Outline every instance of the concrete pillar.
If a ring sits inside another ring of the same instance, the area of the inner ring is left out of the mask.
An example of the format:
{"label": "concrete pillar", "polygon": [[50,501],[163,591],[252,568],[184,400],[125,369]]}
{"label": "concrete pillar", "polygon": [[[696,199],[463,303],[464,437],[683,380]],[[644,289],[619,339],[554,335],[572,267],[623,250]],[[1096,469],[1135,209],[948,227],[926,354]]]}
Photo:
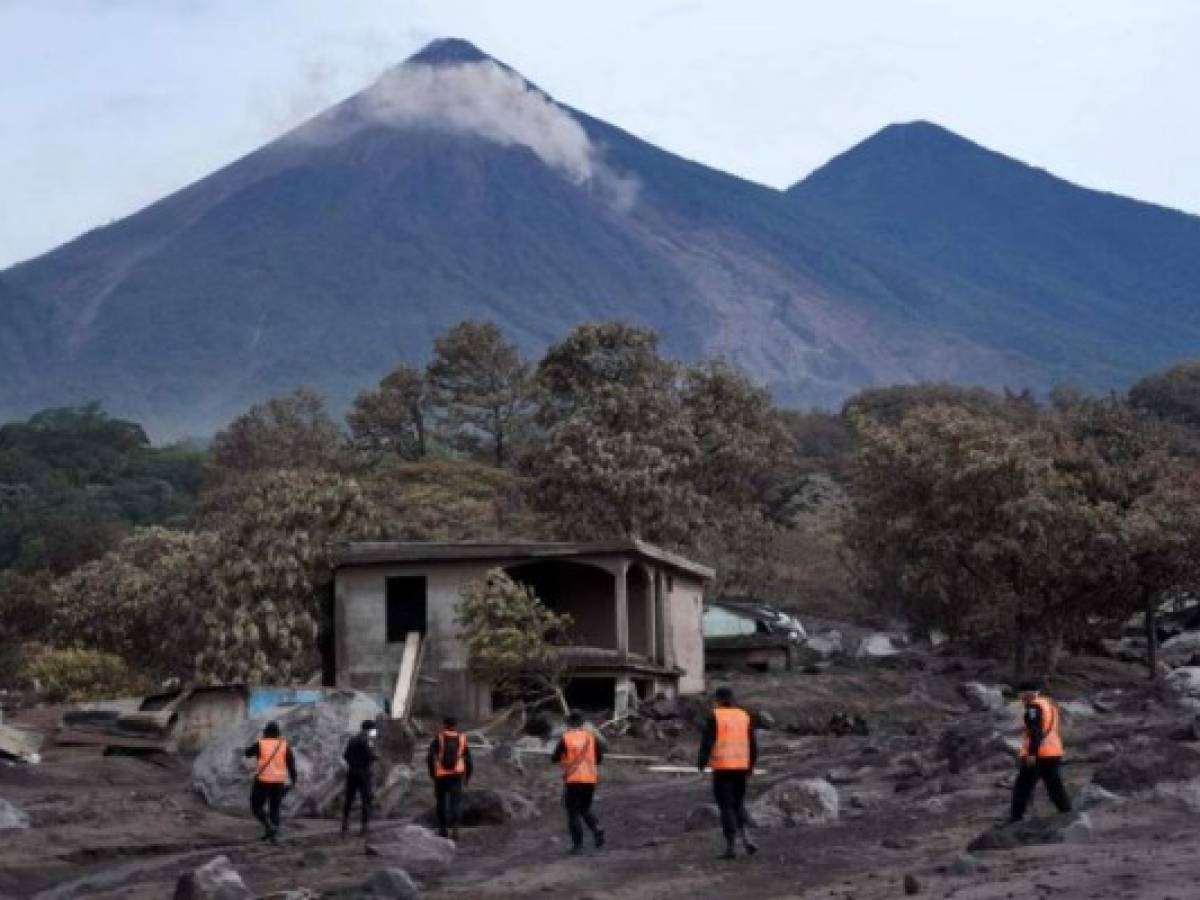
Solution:
{"label": "concrete pillar", "polygon": [[629,565],[627,561],[622,561],[615,582],[615,615],[616,649],[626,655],[629,649],[629,612],[627,590],[627,578]]}
{"label": "concrete pillar", "polygon": [[658,604],[660,576],[657,570],[648,570],[648,576],[646,606],[646,620],[645,625],[648,637],[647,644],[647,658],[652,664],[659,661],[659,650],[656,632],[656,608]]}
{"label": "concrete pillar", "polygon": [[615,681],[614,718],[623,716],[636,706],[636,689],[630,676],[618,676]]}

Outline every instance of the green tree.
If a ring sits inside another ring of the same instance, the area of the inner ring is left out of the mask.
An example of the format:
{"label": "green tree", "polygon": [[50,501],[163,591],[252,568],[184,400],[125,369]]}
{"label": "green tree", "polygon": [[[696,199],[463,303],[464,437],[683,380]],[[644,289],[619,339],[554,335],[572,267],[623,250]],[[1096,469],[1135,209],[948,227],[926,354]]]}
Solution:
{"label": "green tree", "polygon": [[415,368],[402,363],[382,380],[377,390],[360,392],[347,418],[355,445],[360,449],[376,454],[394,454],[406,460],[420,460],[428,455],[427,422],[429,414],[429,390],[425,375]]}
{"label": "green tree", "polygon": [[654,332],[619,323],[581,325],[547,351],[537,370],[538,400],[537,422],[543,433],[525,462],[534,479],[533,500],[562,537],[585,539],[619,536],[636,537],[682,547],[703,518],[704,496],[686,479],[696,465],[698,447],[679,389],[677,368],[659,355]]}
{"label": "green tree", "polygon": [[451,437],[452,443],[472,452],[482,448],[497,466],[506,467],[525,427],[529,412],[530,366],[514,345],[506,340],[498,327],[492,323],[464,321],[436,340],[433,358],[428,367],[428,379],[435,405],[442,418],[442,427]]}
{"label": "green tree", "polygon": [[531,588],[514,580],[498,567],[464,587],[456,613],[459,635],[467,649],[468,670],[472,679],[501,695],[526,698],[535,704],[551,699],[558,701],[564,713],[569,711],[563,691],[566,663],[562,648],[566,645],[571,622],[570,616],[555,614],[538,599]]}

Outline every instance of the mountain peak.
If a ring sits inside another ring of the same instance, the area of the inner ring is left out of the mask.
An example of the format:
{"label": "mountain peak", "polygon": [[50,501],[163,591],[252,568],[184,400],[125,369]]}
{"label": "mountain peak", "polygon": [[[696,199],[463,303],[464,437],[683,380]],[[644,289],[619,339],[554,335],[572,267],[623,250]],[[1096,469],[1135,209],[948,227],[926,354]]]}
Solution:
{"label": "mountain peak", "polygon": [[440,38],[431,42],[407,60],[408,63],[431,65],[452,65],[490,61],[491,57],[484,53],[469,41],[458,38]]}

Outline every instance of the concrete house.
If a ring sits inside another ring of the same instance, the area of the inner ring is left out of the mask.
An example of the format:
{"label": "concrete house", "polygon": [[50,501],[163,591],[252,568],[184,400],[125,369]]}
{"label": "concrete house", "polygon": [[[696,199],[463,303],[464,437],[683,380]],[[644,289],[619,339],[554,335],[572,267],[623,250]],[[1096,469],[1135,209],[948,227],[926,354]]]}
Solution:
{"label": "concrete house", "polygon": [[[497,566],[528,587],[552,610],[572,616],[574,644],[565,651],[570,665],[569,701],[584,707],[626,709],[636,698],[697,693],[704,691],[703,592],[714,570],[635,539],[594,543],[415,543],[371,542],[343,544],[334,558],[335,684],[392,698],[411,675],[417,687],[412,701],[417,712],[457,715],[470,721],[490,714],[493,702],[488,690],[468,677],[465,648],[458,638],[455,614],[463,586]],[[420,634],[420,665],[405,660],[410,634]]]}

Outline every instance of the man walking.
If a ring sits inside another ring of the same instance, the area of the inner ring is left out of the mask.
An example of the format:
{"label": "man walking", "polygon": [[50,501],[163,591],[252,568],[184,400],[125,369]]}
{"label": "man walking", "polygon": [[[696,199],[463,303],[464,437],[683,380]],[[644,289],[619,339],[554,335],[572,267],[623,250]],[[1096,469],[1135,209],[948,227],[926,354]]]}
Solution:
{"label": "man walking", "polygon": [[281,736],[279,724],[271,720],[265,727],[262,738],[245,749],[244,757],[256,759],[256,772],[250,800],[253,815],[264,827],[263,840],[276,844],[280,821],[280,810],[287,788],[286,783],[290,778],[290,787],[294,788],[297,781],[295,757],[292,750]]}
{"label": "man walking", "polygon": [[593,835],[595,847],[604,847],[605,834],[591,808],[599,775],[598,768],[603,758],[603,748],[596,735],[586,728],[582,716],[574,711],[567,718],[568,729],[560,739],[552,755],[552,761],[562,766],[564,785],[564,804],[567,812],[569,833],[572,841],[571,853],[582,853],[584,823]]}
{"label": "man walking", "polygon": [[1040,684],[1026,681],[1019,686],[1020,696],[1024,708],[1022,744],[1019,754],[1019,771],[1012,793],[1010,822],[1015,823],[1023,819],[1028,803],[1039,780],[1044,782],[1051,799],[1060,813],[1071,812],[1072,806],[1061,777],[1061,764],[1064,752],[1060,728],[1060,713],[1058,708],[1049,698],[1040,695]]}
{"label": "man walking", "polygon": [[456,719],[447,716],[443,721],[443,728],[430,744],[427,756],[428,771],[434,783],[438,832],[440,836],[458,840],[463,790],[469,782],[473,768],[471,757],[465,736],[458,732]]}
{"label": "man walking", "polygon": [[373,720],[363,720],[359,733],[350,739],[342,756],[348,767],[346,778],[342,825],[342,836],[348,835],[351,810],[356,795],[361,798],[361,834],[365,836],[368,832],[373,799],[373,778],[372,765],[379,759],[374,747],[377,726]]}
{"label": "man walking", "polygon": [[747,854],[752,855],[759,849],[747,835],[748,818],[745,807],[747,781],[754,768],[757,756],[757,747],[752,719],[749,712],[734,706],[733,690],[723,685],[714,693],[715,705],[705,725],[696,766],[702,772],[711,765],[714,796],[719,809],[726,846],[722,859],[734,859],[736,837],[740,834]]}

